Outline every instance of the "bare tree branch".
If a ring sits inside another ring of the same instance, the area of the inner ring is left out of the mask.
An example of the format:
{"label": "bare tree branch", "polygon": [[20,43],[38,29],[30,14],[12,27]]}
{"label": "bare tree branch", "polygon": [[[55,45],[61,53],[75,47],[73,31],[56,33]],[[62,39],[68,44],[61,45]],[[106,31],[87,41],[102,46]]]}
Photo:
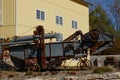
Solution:
{"label": "bare tree branch", "polygon": [[106,0],[106,5],[108,6],[110,14],[112,15],[111,18],[113,22],[114,26],[115,24],[115,29],[118,31],[120,31],[120,0]]}

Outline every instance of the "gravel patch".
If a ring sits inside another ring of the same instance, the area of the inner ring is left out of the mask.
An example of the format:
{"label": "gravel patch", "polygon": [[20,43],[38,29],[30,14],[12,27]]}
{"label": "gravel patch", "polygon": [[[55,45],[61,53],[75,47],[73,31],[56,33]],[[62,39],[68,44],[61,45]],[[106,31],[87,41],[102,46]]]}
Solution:
{"label": "gravel patch", "polygon": [[1,71],[0,76],[0,80],[120,80],[120,72],[112,72],[108,73],[96,74],[91,71],[93,70],[85,70],[81,71],[53,71],[37,72],[33,72],[33,74],[29,75],[25,75],[26,72],[17,72],[5,71]]}

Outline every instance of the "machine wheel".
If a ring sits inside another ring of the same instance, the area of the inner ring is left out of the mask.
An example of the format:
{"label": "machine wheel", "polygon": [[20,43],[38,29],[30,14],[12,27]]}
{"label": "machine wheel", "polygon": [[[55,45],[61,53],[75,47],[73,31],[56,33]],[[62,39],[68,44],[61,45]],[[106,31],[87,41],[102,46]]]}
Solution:
{"label": "machine wheel", "polygon": [[57,65],[56,66],[57,62],[55,58],[53,58],[49,61],[48,65],[48,69],[56,69]]}
{"label": "machine wheel", "polygon": [[91,69],[92,64],[91,63],[89,60],[85,60],[83,61],[79,61],[77,64],[78,69],[87,70],[87,69]]}
{"label": "machine wheel", "polygon": [[10,66],[9,69],[9,71],[16,71],[16,68],[12,66]]}
{"label": "machine wheel", "polygon": [[49,61],[48,65],[48,69],[55,69],[60,66],[61,66],[62,62],[61,58],[57,57],[58,58],[53,58]]}
{"label": "machine wheel", "polygon": [[35,71],[39,72],[40,71],[40,67],[39,64],[35,64],[35,65],[28,66],[28,71]]}
{"label": "machine wheel", "polygon": [[61,66],[62,62],[61,58],[56,58],[56,67],[57,67]]}

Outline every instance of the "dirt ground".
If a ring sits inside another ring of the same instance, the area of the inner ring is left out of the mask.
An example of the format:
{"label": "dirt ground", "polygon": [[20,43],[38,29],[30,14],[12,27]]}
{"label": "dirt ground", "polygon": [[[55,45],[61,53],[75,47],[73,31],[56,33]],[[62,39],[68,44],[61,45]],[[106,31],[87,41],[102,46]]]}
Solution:
{"label": "dirt ground", "polygon": [[[96,67],[91,68],[93,69],[88,70],[84,70],[70,69],[55,70],[53,71],[54,70],[48,71],[35,72],[29,71],[12,71],[0,70],[0,80],[30,80],[28,79],[33,80],[39,80],[39,79],[33,79],[31,78],[40,77],[40,79],[41,80],[50,80],[48,79],[53,80],[65,80],[63,79],[53,79],[54,76],[55,77],[62,77],[60,78],[67,76],[67,77],[70,76],[68,77],[75,76],[73,77],[77,76],[78,77],[79,76],[80,77],[95,74],[93,72]],[[113,69],[113,72],[120,72],[120,70],[115,68],[111,68]],[[50,79],[51,77],[52,79]],[[72,78],[71,80],[73,80]],[[85,80],[87,80],[86,78]]]}
{"label": "dirt ground", "polygon": [[0,74],[0,80],[8,80],[10,78],[15,78],[12,80],[24,80],[28,78],[36,77],[36,76],[44,78],[43,77],[45,78],[46,77],[52,78],[50,77],[59,76],[64,76],[62,75],[66,76],[70,75],[71,76],[83,75],[92,74],[92,70],[77,71],[75,70],[64,70],[62,71],[47,71],[39,72],[35,72],[27,71],[29,72],[25,71],[21,71],[23,72],[17,71],[1,71]]}

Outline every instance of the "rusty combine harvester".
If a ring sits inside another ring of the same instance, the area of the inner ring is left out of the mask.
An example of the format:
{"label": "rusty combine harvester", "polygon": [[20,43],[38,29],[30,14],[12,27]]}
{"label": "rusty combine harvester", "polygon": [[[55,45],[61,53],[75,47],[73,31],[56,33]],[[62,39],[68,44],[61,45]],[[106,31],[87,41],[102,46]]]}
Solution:
{"label": "rusty combine harvester", "polygon": [[[88,49],[92,48],[93,47],[100,42],[100,43],[102,42],[101,46],[99,43],[99,47],[94,50],[91,54],[95,54],[104,50],[110,47],[113,43],[113,36],[107,33],[101,32],[97,30],[94,30],[89,32],[85,34],[84,35],[81,31],[77,31],[73,34],[64,40],[62,40],[62,34],[58,33],[52,34],[48,34],[44,33],[44,31],[43,26],[38,26],[34,32],[34,35],[29,36],[17,37],[13,39],[8,43],[6,43],[0,44],[2,46],[9,46],[9,50],[11,59],[16,68],[23,70],[27,69],[26,68],[34,71],[38,71],[41,69],[45,69],[56,68],[60,66],[61,66],[62,62],[63,61],[71,58],[75,58],[80,59],[78,55],[81,54],[88,53]],[[58,40],[57,42],[45,43],[45,39],[52,39],[50,38],[55,38]],[[85,64],[89,64],[86,66],[91,66],[90,61],[86,59],[84,61]],[[79,69],[83,65],[80,61],[79,61],[77,65]],[[77,37],[80,36],[80,40],[75,40],[76,36]]]}

